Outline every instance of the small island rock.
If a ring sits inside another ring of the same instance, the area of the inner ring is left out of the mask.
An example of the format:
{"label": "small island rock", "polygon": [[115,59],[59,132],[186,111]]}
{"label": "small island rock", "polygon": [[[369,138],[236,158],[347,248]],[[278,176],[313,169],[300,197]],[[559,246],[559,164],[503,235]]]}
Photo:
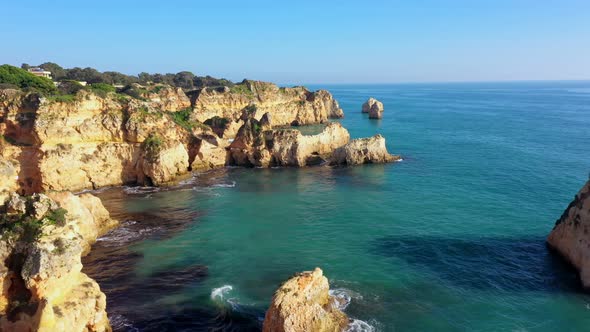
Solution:
{"label": "small island rock", "polygon": [[374,98],[369,98],[362,106],[362,112],[365,113],[369,113],[369,118],[372,119],[381,119],[384,108],[383,103]]}

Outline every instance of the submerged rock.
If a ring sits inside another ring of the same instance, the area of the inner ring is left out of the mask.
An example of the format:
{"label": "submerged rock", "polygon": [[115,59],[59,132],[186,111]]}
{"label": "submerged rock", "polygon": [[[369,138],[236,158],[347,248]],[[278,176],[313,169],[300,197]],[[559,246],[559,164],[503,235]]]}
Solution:
{"label": "submerged rock", "polygon": [[349,323],[348,316],[338,309],[334,298],[329,295],[329,284],[320,267],[314,270],[300,273],[285,282],[275,293],[264,320],[263,327],[263,332],[305,332],[309,331],[320,332],[332,332],[343,331]]}
{"label": "submerged rock", "polygon": [[590,181],[588,181],[576,195],[557,222],[547,239],[548,245],[557,251],[579,271],[581,281],[584,287],[590,289]]}
{"label": "submerged rock", "polygon": [[330,164],[337,165],[355,165],[371,163],[385,163],[392,162],[402,159],[398,156],[389,154],[385,144],[385,138],[379,134],[375,135],[375,136],[367,138],[354,139],[347,144],[335,150]]}
{"label": "submerged rock", "polygon": [[37,195],[26,198],[27,205],[25,213],[5,214],[2,219],[2,240],[0,244],[0,282],[2,289],[0,296],[0,331],[111,331],[106,312],[106,298],[95,281],[82,272],[81,256],[89,250],[90,245],[100,236],[116,225],[116,221],[112,220],[98,198],[88,194],[77,196],[67,192]]}

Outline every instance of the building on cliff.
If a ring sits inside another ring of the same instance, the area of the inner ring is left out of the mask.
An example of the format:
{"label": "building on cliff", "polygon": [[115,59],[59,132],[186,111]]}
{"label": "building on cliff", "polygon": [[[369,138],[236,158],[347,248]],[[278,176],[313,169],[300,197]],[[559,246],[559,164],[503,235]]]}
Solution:
{"label": "building on cliff", "polygon": [[51,79],[51,72],[49,71],[44,70],[41,68],[38,67],[28,68],[28,72],[36,76],[43,77],[50,79]]}

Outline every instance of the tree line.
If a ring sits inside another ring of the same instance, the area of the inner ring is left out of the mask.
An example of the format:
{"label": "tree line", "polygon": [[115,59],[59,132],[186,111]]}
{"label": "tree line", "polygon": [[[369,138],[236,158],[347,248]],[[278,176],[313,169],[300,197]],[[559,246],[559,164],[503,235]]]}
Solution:
{"label": "tree line", "polygon": [[93,68],[88,67],[84,68],[76,67],[68,69],[50,61],[37,66],[32,66],[23,62],[21,68],[26,70],[33,67],[38,67],[44,70],[51,72],[53,80],[58,81],[71,80],[80,81],[84,81],[90,84],[97,83],[115,84],[128,85],[134,83],[144,84],[151,83],[160,83],[182,88],[187,91],[207,87],[233,86],[234,83],[226,79],[220,79],[209,76],[198,76],[189,71],[182,71],[175,74],[171,73],[160,74],[160,73],[151,74],[146,72],[141,73],[136,76],[113,71],[109,71],[101,72]]}

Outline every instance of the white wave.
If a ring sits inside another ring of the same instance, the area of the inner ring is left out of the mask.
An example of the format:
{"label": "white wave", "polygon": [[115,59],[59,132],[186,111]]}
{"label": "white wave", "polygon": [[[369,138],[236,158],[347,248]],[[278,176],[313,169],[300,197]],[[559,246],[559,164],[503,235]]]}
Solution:
{"label": "white wave", "polygon": [[120,246],[125,244],[145,237],[153,233],[162,229],[161,227],[157,227],[140,229],[136,229],[129,227],[137,223],[137,221],[130,221],[126,221],[119,227],[112,230],[103,236],[97,239],[97,242],[102,242],[106,246]]}
{"label": "white wave", "polygon": [[118,314],[113,315],[109,317],[111,327],[116,330],[123,330],[133,332],[139,332],[139,329],[134,326],[133,325],[127,318],[122,315]]}
{"label": "white wave", "polygon": [[352,299],[359,300],[363,298],[360,294],[350,290],[343,288],[338,288],[329,290],[329,295],[335,299],[334,306],[338,309],[343,311],[347,308],[350,303]]}
{"label": "white wave", "polygon": [[157,187],[124,187],[123,191],[127,194],[145,194],[154,193],[160,191],[161,189]]}
{"label": "white wave", "polygon": [[225,285],[223,286],[218,288],[214,288],[212,291],[210,296],[212,300],[217,300],[215,299],[223,300],[224,296],[232,290],[233,290],[233,286],[229,285]]}
{"label": "white wave", "polygon": [[373,326],[364,321],[356,319],[353,319],[353,321],[349,323],[349,324],[345,332],[375,332],[376,328]]}
{"label": "white wave", "polygon": [[236,182],[234,181],[233,180],[231,184],[223,184],[225,183],[216,184],[212,185],[212,187],[227,188],[232,188],[236,186]]}

